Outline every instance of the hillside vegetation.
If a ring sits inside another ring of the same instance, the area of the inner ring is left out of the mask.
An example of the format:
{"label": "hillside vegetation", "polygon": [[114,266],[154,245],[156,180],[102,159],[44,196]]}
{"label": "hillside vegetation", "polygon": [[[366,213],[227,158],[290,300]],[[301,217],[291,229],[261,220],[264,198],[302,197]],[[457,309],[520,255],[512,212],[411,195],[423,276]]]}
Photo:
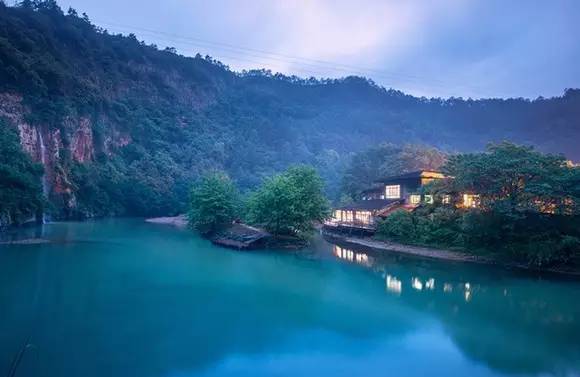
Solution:
{"label": "hillside vegetation", "polygon": [[243,190],[257,187],[263,179],[294,164],[305,163],[317,168],[325,181],[329,197],[338,198],[343,173],[353,153],[383,142],[399,145],[410,143],[430,145],[450,152],[480,150],[490,141],[507,139],[520,143],[533,144],[543,151],[565,153],[571,158],[580,158],[576,143],[580,138],[580,90],[568,90],[559,98],[530,100],[518,99],[495,99],[479,100],[418,98],[374,85],[372,81],[358,77],[330,80],[303,79],[257,71],[236,73],[209,57],[183,57],[170,49],[162,50],[139,41],[133,36],[112,35],[73,10],[64,13],[54,1],[28,1],[14,7],[0,5],[0,116],[7,120],[3,126],[18,129],[23,150],[39,163],[42,156],[41,139],[46,143],[45,170],[55,217],[76,217],[110,215],[151,215],[176,213],[184,210],[190,183],[203,172],[213,169],[225,170]]}

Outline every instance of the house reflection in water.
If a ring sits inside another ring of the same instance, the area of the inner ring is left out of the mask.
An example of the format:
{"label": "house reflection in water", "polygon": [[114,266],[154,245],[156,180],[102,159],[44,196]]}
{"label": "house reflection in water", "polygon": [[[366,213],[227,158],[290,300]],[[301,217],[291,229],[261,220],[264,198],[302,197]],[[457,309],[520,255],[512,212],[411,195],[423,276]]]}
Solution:
{"label": "house reflection in water", "polygon": [[421,290],[423,289],[423,285],[422,281],[418,278],[414,277],[413,279],[412,277],[412,288],[413,288],[420,291]]}
{"label": "house reflection in water", "polygon": [[[390,313],[400,309],[403,316],[420,314],[420,318],[433,318],[462,352],[463,357],[479,361],[490,370],[500,370],[502,376],[580,376],[580,344],[576,334],[580,334],[579,307],[573,299],[580,288],[576,282],[552,280],[547,285],[542,276],[514,275],[513,271],[439,262],[354,246],[334,246],[333,256],[350,265],[364,266],[369,272],[370,285],[364,278],[364,289],[370,288],[376,293],[383,292],[384,302],[376,302],[377,309]],[[392,325],[391,320],[385,327]]]}
{"label": "house reflection in water", "polygon": [[[333,245],[333,254],[337,257],[342,260],[372,268],[376,272],[380,272],[385,279],[385,285],[387,292],[397,295],[401,295],[403,290],[403,280],[391,272],[387,271],[387,264],[380,263],[380,259],[375,258],[363,252],[357,252],[347,248],[341,247],[337,245]],[[458,283],[453,284],[449,282],[444,282],[438,287],[442,287],[438,290],[445,294],[452,294],[455,290],[465,302],[470,302],[473,297],[473,289],[470,282]],[[418,276],[414,276],[409,280],[405,280],[410,282],[410,288],[416,291],[424,292],[429,291],[437,292],[435,278],[429,276],[425,278]]]}
{"label": "house reflection in water", "polygon": [[402,282],[398,279],[397,278],[387,274],[386,279],[386,287],[387,291],[400,295],[402,290]]}
{"label": "house reflection in water", "polygon": [[359,253],[349,249],[343,248],[337,245],[333,245],[333,254],[339,258],[345,260],[359,264],[369,267],[373,264],[373,259],[364,253]]}

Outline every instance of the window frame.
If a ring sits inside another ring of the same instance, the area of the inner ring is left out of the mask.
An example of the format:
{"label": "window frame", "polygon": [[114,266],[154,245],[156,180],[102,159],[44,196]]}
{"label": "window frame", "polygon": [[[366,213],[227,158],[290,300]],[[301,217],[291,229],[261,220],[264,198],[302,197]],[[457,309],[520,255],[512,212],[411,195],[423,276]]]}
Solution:
{"label": "window frame", "polygon": [[[398,185],[385,185],[385,199],[400,199],[401,197],[401,186],[400,184]],[[397,196],[393,196],[396,194],[389,193],[390,190],[395,190]]]}

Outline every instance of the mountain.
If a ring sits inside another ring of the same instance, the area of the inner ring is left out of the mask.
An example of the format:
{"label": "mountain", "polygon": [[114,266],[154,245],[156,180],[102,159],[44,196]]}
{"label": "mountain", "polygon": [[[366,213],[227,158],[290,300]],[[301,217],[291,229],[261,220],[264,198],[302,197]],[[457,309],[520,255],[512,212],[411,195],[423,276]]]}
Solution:
{"label": "mountain", "polygon": [[210,57],[185,57],[138,41],[135,36],[113,35],[91,23],[86,15],[79,16],[73,9],[64,14],[54,0],[28,1],[13,7],[0,4],[0,116],[4,125],[18,131],[21,147],[32,159],[44,166],[43,184],[53,216],[63,218],[109,215],[152,215],[174,213],[183,210],[190,182],[204,170],[215,168],[224,169],[245,189],[255,187],[264,177],[295,163],[308,163],[318,167],[327,182],[329,194],[334,195],[338,192],[340,176],[351,154],[382,142],[427,144],[449,151],[481,150],[488,142],[507,139],[519,143],[536,145],[540,150],[564,154],[573,159],[580,159],[580,90],[568,89],[561,97],[545,99],[431,99],[414,97],[395,90],[387,90],[364,78],[351,77],[335,80],[304,79],[261,71],[237,73]]}

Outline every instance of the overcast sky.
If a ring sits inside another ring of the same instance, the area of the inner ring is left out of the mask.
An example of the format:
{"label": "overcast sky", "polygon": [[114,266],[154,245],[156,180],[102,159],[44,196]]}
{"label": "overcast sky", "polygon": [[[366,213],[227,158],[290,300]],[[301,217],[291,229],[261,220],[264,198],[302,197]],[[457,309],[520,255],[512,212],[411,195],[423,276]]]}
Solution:
{"label": "overcast sky", "polygon": [[79,12],[86,12],[94,23],[112,32],[135,33],[138,38],[162,47],[173,46],[183,55],[209,54],[236,70],[259,68],[306,77],[338,77],[353,74],[369,77],[379,84],[419,96],[508,97],[545,97],[561,95],[566,87],[580,87],[580,0],[431,0],[168,0],[160,1],[126,0],[59,0],[64,10],[71,6]]}

